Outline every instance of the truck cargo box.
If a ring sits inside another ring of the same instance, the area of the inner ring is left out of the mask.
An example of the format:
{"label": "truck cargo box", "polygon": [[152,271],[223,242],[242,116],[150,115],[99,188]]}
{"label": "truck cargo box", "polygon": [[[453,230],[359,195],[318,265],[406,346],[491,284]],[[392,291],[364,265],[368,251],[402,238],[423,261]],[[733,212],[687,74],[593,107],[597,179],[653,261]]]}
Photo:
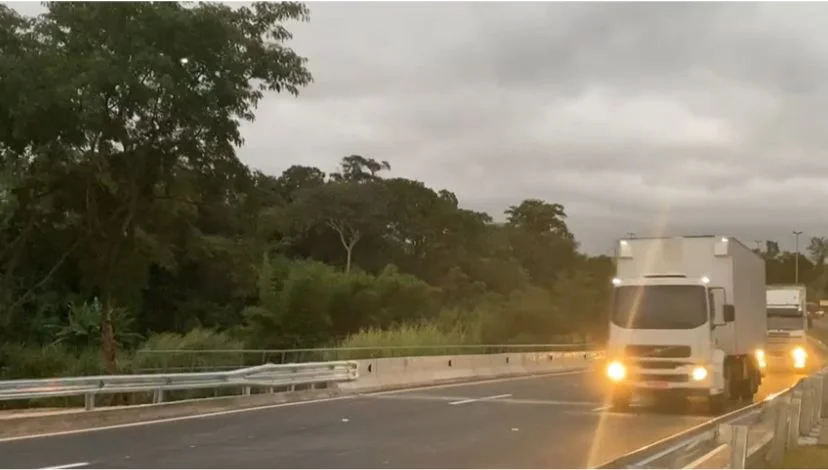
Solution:
{"label": "truck cargo box", "polygon": [[620,241],[618,253],[617,277],[621,279],[633,279],[656,275],[683,275],[689,278],[708,278],[710,287],[724,287],[727,303],[734,304],[735,320],[714,330],[715,345],[729,355],[752,354],[764,344],[767,332],[765,274],[765,264],[763,259],[735,238],[720,236],[686,236],[666,238],[637,238]]}

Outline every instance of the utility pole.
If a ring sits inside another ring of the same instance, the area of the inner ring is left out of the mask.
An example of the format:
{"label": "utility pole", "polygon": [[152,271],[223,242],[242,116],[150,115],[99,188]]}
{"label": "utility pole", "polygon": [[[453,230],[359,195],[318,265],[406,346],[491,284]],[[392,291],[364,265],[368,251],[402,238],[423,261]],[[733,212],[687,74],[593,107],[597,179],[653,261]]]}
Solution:
{"label": "utility pole", "polygon": [[799,259],[800,255],[799,248],[799,236],[804,232],[800,231],[793,231],[795,238],[795,249],[796,255],[795,262],[795,284],[798,284],[799,274]]}

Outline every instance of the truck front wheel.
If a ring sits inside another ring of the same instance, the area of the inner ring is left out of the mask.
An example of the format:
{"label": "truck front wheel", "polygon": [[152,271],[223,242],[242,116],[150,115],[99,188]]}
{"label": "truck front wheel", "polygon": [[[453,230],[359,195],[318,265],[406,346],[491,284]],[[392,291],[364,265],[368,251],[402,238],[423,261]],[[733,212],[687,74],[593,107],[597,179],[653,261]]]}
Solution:
{"label": "truck front wheel", "polygon": [[708,409],[711,415],[718,415],[722,413],[725,409],[727,402],[727,393],[723,393],[718,395],[713,395],[708,398]]}
{"label": "truck front wheel", "polygon": [[632,394],[627,391],[613,391],[610,399],[611,403],[611,407],[616,410],[622,411],[627,410],[630,406],[632,399]]}

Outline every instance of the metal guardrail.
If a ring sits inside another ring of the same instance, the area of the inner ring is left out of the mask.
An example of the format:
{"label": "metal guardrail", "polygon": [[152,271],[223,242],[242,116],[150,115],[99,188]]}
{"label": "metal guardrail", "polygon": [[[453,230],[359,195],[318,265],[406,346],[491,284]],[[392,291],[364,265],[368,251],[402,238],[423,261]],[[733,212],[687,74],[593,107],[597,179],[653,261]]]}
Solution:
{"label": "metal guardrail", "polygon": [[357,363],[352,361],[338,361],[289,364],[266,364],[232,371],[191,373],[117,375],[42,379],[31,379],[0,381],[0,401],[79,396],[85,396],[85,409],[90,410],[94,409],[96,395],[143,392],[153,392],[153,403],[160,403],[164,401],[165,392],[179,390],[217,389],[231,387],[241,388],[243,394],[249,395],[252,387],[263,387],[267,388],[284,387],[292,388],[298,385],[313,385],[353,381],[358,378]]}
{"label": "metal guardrail", "polygon": [[396,357],[513,353],[582,351],[600,349],[599,345],[583,344],[515,344],[445,345],[316,348],[267,350],[263,349],[214,350],[167,350],[147,349],[137,351],[133,363],[133,372],[138,373],[157,373],[232,370],[242,367],[266,363],[284,364],[289,363],[319,362]]}
{"label": "metal guardrail", "polygon": [[795,385],[760,402],[737,410],[647,446],[606,463],[597,468],[732,468],[737,469],[779,466],[785,453],[801,444],[815,444],[823,416],[828,417],[828,368],[799,381]]}

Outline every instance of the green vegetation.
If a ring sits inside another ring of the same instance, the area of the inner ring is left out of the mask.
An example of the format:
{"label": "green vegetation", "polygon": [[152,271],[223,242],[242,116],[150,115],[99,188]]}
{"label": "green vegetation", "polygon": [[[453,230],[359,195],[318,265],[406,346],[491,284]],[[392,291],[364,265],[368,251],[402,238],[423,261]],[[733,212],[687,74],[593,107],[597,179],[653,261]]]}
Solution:
{"label": "green vegetation", "polygon": [[[266,91],[295,94],[312,80],[305,59],[288,47],[288,21],[308,19],[308,10],[296,3],[260,3],[234,10],[221,4],[133,3],[47,3],[47,14],[29,19],[0,4],[0,274],[0,378],[34,377],[228,365],[270,359],[265,355],[250,359],[228,354],[153,354],[147,350],[187,350],[307,348],[338,345],[431,347],[451,344],[601,341],[606,327],[605,311],[613,266],[610,257],[583,255],[567,225],[563,205],[529,198],[505,209],[505,223],[495,223],[490,215],[462,208],[453,192],[401,177],[386,177],[390,163],[354,154],[342,158],[338,169],[291,166],[290,156],[280,156],[285,172],[271,176],[247,167],[237,159],[241,122],[253,119],[256,105]],[[814,263],[802,260],[802,277],[821,292],[828,280],[822,269],[826,243],[814,247]],[[769,282],[791,282],[793,256],[768,250]]]}

